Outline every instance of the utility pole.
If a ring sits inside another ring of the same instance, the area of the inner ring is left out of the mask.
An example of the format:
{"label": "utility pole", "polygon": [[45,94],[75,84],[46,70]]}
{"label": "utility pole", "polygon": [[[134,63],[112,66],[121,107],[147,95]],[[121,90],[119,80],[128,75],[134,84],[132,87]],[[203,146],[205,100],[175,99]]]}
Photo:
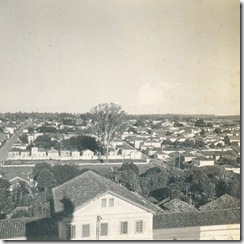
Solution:
{"label": "utility pole", "polygon": [[100,224],[102,217],[99,215],[98,214],[96,221],[96,240],[99,240],[100,232]]}

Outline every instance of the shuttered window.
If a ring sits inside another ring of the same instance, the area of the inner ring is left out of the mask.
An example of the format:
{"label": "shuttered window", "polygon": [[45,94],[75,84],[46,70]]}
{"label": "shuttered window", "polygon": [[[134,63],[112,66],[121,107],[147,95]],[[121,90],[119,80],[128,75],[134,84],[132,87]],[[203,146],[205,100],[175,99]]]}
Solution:
{"label": "shuttered window", "polygon": [[75,226],[73,225],[67,225],[66,230],[66,238],[69,239],[75,238]]}
{"label": "shuttered window", "polygon": [[140,221],[136,221],[135,226],[135,232],[138,233],[142,233],[143,231],[143,222],[141,219]]}

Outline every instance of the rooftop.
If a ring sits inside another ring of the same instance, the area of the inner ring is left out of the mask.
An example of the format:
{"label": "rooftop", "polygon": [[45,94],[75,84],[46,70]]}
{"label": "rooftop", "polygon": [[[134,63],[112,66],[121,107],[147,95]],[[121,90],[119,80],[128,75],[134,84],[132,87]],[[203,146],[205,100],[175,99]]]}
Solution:
{"label": "rooftop", "polygon": [[104,194],[108,192],[117,196],[131,203],[154,213],[162,211],[159,207],[152,204],[142,197],[137,194],[130,191],[128,189],[113,182],[108,179],[101,176],[90,170],[84,173],[57,187],[53,188],[54,204],[55,212],[63,212],[63,204],[60,202],[65,198],[70,200],[74,206],[74,211],[78,208],[87,204],[96,197],[102,196]]}
{"label": "rooftop", "polygon": [[208,203],[204,205],[199,208],[201,211],[210,210],[226,209],[235,208],[239,208],[240,206],[240,200],[231,196],[227,194],[224,195],[214,201]]}

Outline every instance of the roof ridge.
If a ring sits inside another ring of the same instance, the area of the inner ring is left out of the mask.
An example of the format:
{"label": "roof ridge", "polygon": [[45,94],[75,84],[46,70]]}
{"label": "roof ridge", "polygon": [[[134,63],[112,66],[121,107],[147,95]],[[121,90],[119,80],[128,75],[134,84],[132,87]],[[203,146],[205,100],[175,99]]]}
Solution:
{"label": "roof ridge", "polygon": [[73,182],[82,176],[86,173],[89,173],[87,172],[91,170],[89,170],[85,172],[67,181],[62,184],[57,186],[53,188],[52,189],[52,190],[57,189],[63,186],[64,185],[70,184],[70,182]]}
{"label": "roof ridge", "polygon": [[106,186],[104,182],[101,181],[101,179],[99,179],[98,174],[92,171],[93,170],[88,170],[87,173],[92,176],[96,178],[95,179],[99,182],[97,183],[101,183],[100,184],[104,190],[109,190],[107,186]]}

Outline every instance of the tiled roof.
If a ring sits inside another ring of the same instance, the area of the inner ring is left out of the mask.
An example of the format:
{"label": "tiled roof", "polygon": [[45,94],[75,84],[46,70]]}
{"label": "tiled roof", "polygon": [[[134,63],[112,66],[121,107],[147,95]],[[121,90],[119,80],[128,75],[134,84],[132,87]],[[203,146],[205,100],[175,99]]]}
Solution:
{"label": "tiled roof", "polygon": [[55,149],[53,148],[49,150],[48,149],[48,153],[57,153],[59,152]]}
{"label": "tiled roof", "polygon": [[214,201],[208,203],[204,205],[199,208],[201,211],[208,210],[216,210],[223,209],[236,208],[240,207],[240,200],[231,196],[227,194],[224,195]]}
{"label": "tiled roof", "polygon": [[230,209],[214,211],[189,212],[167,213],[162,214],[154,216],[153,221],[153,229],[174,228],[180,227],[203,226],[217,225],[232,224],[239,224],[240,222],[240,209],[238,208],[236,209]]}
{"label": "tiled roof", "polygon": [[189,204],[180,200],[181,199],[173,199],[163,204],[163,209],[167,208],[167,212],[199,212],[198,210]]}
{"label": "tiled roof", "polygon": [[0,239],[7,239],[12,238],[25,237],[26,235],[26,227],[27,223],[29,223],[38,219],[39,218],[18,218],[16,219],[10,219],[0,220]]}
{"label": "tiled roof", "polygon": [[94,172],[89,170],[84,173],[57,187],[53,188],[54,204],[55,212],[59,212],[63,211],[63,205],[61,201],[64,199],[69,199],[73,203],[75,211],[78,208],[87,204],[96,197],[102,196],[104,194],[108,192],[122,198],[131,203],[155,213],[157,212],[161,212],[160,208],[151,203],[139,195],[130,191],[126,188],[115,183],[110,180],[99,175]]}

